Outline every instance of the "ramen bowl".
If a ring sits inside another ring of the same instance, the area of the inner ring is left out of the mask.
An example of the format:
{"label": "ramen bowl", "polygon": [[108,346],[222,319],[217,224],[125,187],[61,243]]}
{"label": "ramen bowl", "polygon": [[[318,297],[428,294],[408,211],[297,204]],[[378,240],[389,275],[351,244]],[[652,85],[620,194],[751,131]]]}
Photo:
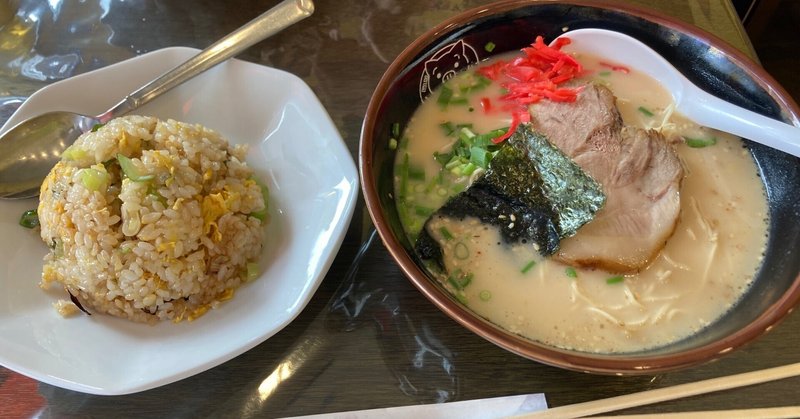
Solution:
{"label": "ramen bowl", "polygon": [[394,124],[405,125],[416,109],[448,74],[499,54],[518,50],[530,44],[537,34],[549,41],[570,30],[590,27],[614,30],[637,38],[662,55],[695,84],[723,99],[756,112],[797,125],[800,109],[784,90],[757,64],[740,52],[713,35],[664,15],[627,5],[584,1],[503,1],[462,13],[446,21],[419,37],[392,62],[377,86],[369,105],[362,129],[359,160],[362,185],[369,213],[384,244],[404,273],[426,298],[461,325],[502,348],[538,362],[572,370],[604,374],[645,374],[682,368],[714,360],[752,341],[770,330],[788,314],[800,299],[800,223],[796,222],[800,204],[793,196],[800,187],[799,159],[744,139],[746,148],[752,155],[765,186],[769,214],[768,235],[763,260],[749,289],[725,315],[691,336],[666,345],[636,352],[602,354],[563,349],[523,337],[502,328],[478,315],[460,302],[427,271],[403,230],[394,201],[393,184],[396,149],[390,145]]}

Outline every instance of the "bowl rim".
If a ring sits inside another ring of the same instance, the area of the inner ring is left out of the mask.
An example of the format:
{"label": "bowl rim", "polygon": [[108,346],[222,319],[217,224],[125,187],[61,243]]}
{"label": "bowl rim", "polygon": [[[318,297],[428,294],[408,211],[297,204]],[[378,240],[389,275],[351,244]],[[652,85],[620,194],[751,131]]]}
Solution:
{"label": "bowl rim", "polygon": [[588,7],[619,12],[682,32],[718,49],[735,65],[747,72],[760,87],[765,89],[786,115],[797,125],[800,108],[783,87],[756,62],[744,53],[717,36],[677,18],[663,14],[655,10],[614,1],[570,0],[503,0],[464,11],[446,20],[418,37],[394,59],[382,76],[369,102],[362,128],[359,146],[359,174],[368,213],[385,246],[405,275],[424,296],[448,316],[464,327],[492,343],[520,356],[549,365],[582,372],[622,375],[647,374],[679,369],[712,361],[739,348],[769,331],[786,317],[800,301],[800,275],[775,303],[743,328],[713,342],[673,354],[635,354],[607,355],[564,350],[524,338],[504,330],[465,308],[435,284],[410,256],[383,219],[376,183],[372,176],[374,167],[372,157],[376,139],[372,136],[377,120],[378,112],[392,84],[401,73],[431,41],[479,18],[526,7],[542,5],[567,5]]}

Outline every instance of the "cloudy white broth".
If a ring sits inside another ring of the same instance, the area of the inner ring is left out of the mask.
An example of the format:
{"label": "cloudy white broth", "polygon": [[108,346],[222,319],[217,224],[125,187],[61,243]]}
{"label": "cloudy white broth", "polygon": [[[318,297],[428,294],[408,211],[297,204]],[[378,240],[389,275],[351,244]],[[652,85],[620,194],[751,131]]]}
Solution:
{"label": "cloudy white broth", "polygon": [[747,291],[761,263],[766,242],[768,210],[763,186],[752,157],[740,139],[693,124],[690,120],[672,112],[671,96],[654,80],[626,68],[608,64],[595,56],[576,56],[585,70],[579,81],[606,85],[617,97],[616,104],[625,124],[660,131],[672,142],[683,169],[679,192],[680,208],[674,231],[659,252],[649,259],[647,265],[633,273],[572,266],[553,257],[542,256],[536,243],[507,243],[498,228],[471,217],[440,219],[430,217],[435,211],[485,173],[481,165],[456,165],[446,159],[463,126],[469,135],[493,135],[510,126],[510,114],[498,106],[505,91],[499,84],[478,76],[472,68],[464,71],[443,85],[460,100],[442,103],[441,87],[419,106],[404,128],[396,125],[395,199],[403,228],[413,244],[424,227],[441,247],[444,270],[430,268],[431,274],[469,309],[506,330],[529,339],[567,349],[599,353],[626,353],[661,347],[692,335],[724,315]]}

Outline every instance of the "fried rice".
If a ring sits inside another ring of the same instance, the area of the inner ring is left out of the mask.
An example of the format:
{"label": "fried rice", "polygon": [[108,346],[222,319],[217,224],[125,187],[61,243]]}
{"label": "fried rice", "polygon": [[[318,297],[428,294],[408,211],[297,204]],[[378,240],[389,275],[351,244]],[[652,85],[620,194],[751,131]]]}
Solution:
{"label": "fried rice", "polygon": [[267,193],[245,162],[246,147],[231,145],[217,133],[203,126],[140,116],[117,118],[82,136],[66,151],[42,184],[38,209],[42,238],[51,250],[44,260],[41,287],[63,286],[74,301],[90,312],[100,312],[140,322],[192,320],[231,297],[241,284],[254,276],[255,264],[261,252],[264,223],[268,222],[266,207]]}

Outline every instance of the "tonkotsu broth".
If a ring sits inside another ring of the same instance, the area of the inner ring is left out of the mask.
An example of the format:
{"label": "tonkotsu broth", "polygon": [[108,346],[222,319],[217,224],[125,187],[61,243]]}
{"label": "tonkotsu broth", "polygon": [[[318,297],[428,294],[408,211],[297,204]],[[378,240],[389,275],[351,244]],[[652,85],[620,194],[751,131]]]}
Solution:
{"label": "tonkotsu broth", "polygon": [[[618,98],[617,103],[626,124],[647,128],[661,128],[665,134],[674,133],[691,138],[716,138],[716,144],[696,149],[682,143],[675,146],[686,171],[681,187],[681,213],[676,231],[660,254],[640,273],[619,278],[609,272],[574,268],[540,256],[533,245],[506,245],[496,228],[482,225],[475,219],[434,221],[427,229],[442,247],[447,271],[471,272],[471,280],[467,286],[455,287],[444,278],[440,281],[473,311],[511,332],[555,346],[582,351],[604,353],[633,352],[666,345],[691,335],[718,319],[735,304],[747,290],[761,262],[767,235],[767,206],[764,190],[752,157],[737,137],[699,127],[673,112],[670,96],[657,82],[642,74],[608,70],[596,57],[577,56],[594,81],[608,86]],[[510,115],[501,111],[483,113],[479,100],[484,96],[499,104],[500,87],[493,83],[461,106],[440,107],[434,94],[420,106],[408,123],[398,150],[395,173],[412,168],[414,177],[395,176],[395,191],[402,222],[412,242],[430,213],[468,184],[468,177],[457,178],[435,161],[432,153],[447,151],[453,141],[440,127],[440,123],[471,123],[473,132],[482,133],[509,126]],[[447,83],[457,87],[470,72],[466,72]],[[448,239],[438,232],[443,221],[452,237]]]}

